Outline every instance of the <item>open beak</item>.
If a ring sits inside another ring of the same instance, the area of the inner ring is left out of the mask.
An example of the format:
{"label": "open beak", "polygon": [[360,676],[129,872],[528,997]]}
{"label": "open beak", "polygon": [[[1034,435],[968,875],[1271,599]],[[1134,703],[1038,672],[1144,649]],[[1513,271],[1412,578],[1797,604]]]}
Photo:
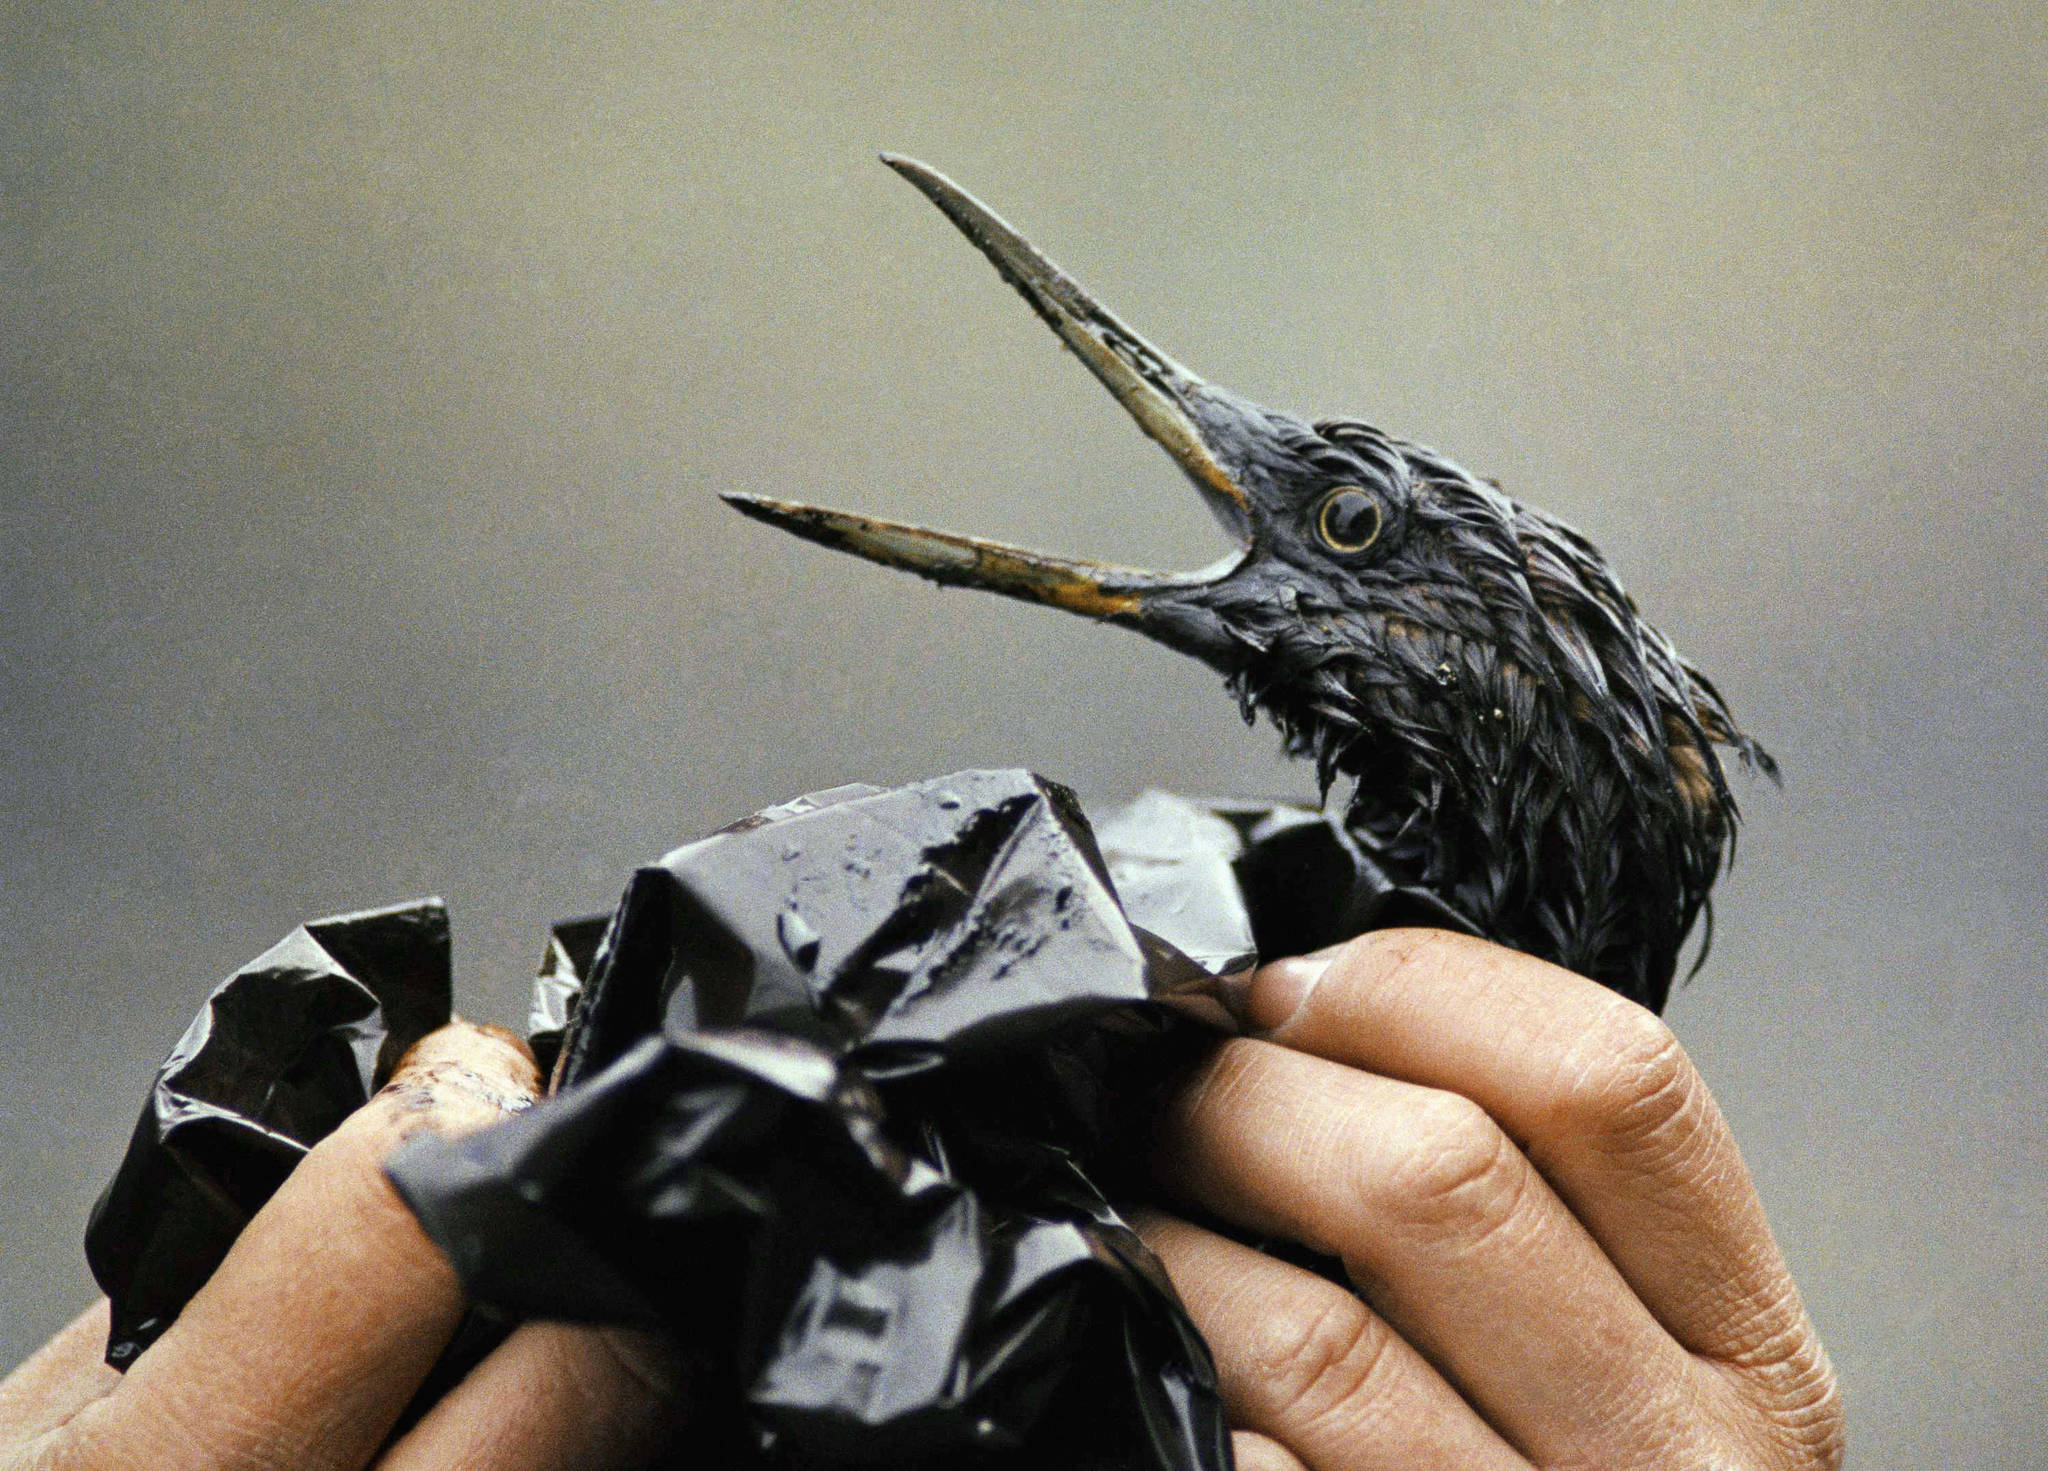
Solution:
{"label": "open beak", "polygon": [[971,240],[1155,441],[1182,467],[1218,519],[1242,544],[1240,552],[1202,573],[1169,574],[1055,557],[983,539],[746,494],[728,493],[722,497],[743,513],[813,541],[950,585],[974,587],[1099,618],[1130,623],[1178,645],[1186,621],[1169,610],[1182,600],[1172,596],[1222,580],[1242,561],[1252,542],[1249,500],[1222,451],[1246,417],[1241,404],[1211,388],[1127,327],[985,205],[924,163],[885,153],[882,161],[917,187]]}

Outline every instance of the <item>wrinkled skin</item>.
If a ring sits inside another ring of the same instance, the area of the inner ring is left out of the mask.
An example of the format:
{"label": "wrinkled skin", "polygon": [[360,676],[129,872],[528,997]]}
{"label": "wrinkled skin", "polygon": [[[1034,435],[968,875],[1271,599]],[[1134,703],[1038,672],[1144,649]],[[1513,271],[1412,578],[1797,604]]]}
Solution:
{"label": "wrinkled skin", "polygon": [[[1726,1123],[1679,1045],[1650,1013],[1571,973],[1473,939],[1397,929],[1259,971],[1243,1001],[1256,1036],[1225,1043],[1181,1092],[1158,1130],[1157,1174],[1187,1215],[1291,1240],[1343,1261],[1358,1293],[1163,1211],[1140,1221],[1214,1350],[1246,1471],[1354,1468],[1730,1468],[1734,1471],[1820,1471],[1842,1463],[1842,1414],[1832,1371],[1783,1264]],[[477,1128],[532,1099],[539,1081],[516,1039],[458,1023],[422,1041],[385,1090],[307,1157],[175,1326],[124,1378],[102,1365],[106,1305],[92,1307],[0,1385],[0,1470],[107,1467],[550,1468],[635,1466],[664,1440],[690,1465],[687,1399],[662,1345],[618,1332],[527,1324],[395,1444],[388,1432],[463,1312],[453,1273],[390,1190],[379,1164],[412,1131]]]}
{"label": "wrinkled skin", "polygon": [[1340,1258],[1358,1294],[1164,1213],[1140,1223],[1214,1350],[1245,1468],[1703,1468],[1788,1471],[1840,1466],[1844,1430],[1835,1376],[1783,1263],[1727,1123],[1673,1035],[1651,1012],[1565,970],[1477,940],[1427,930],[1385,930],[1257,974],[1245,1007],[1260,1036],[1226,1043],[1181,1093],[1158,1137],[1160,1179],[1197,1211]]}
{"label": "wrinkled skin", "polygon": [[456,1134],[491,1124],[537,1098],[541,1081],[525,1045],[509,1034],[456,1022],[429,1035],[408,1052],[385,1089],[312,1150],[244,1232],[221,1267],[176,1323],[124,1376],[104,1365],[108,1304],[96,1303],[0,1385],[0,1468],[291,1467],[298,1471],[394,1471],[453,1466],[529,1471],[635,1465],[681,1412],[673,1359],[659,1344],[629,1334],[548,1324],[525,1324],[396,1443],[386,1444],[392,1426],[461,1320],[464,1305],[452,1267],[423,1234],[382,1173],[381,1162],[398,1143],[423,1128]]}

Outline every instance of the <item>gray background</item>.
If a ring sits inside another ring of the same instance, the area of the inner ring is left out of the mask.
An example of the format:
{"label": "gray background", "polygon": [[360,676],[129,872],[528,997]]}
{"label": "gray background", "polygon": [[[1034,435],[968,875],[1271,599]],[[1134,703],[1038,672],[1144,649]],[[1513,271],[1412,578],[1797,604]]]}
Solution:
{"label": "gray background", "polygon": [[461,1005],[512,1021],[548,920],[609,905],[634,863],[760,804],[857,776],[891,782],[972,764],[1031,764],[1107,800],[1143,787],[1303,792],[1268,731],[1244,732],[1212,676],[1127,634],[918,583],[786,541],[717,505],[720,488],[795,495],[1113,559],[1195,566],[1222,549],[1192,491],[933,210],[871,161],[881,146],[922,155],[983,194],[1160,344],[1215,380],[1279,406],[1358,413],[1441,447],[1593,533],[1659,623],[1712,672],[1789,772],[1784,794],[1757,786],[1713,961],[1670,1013],[1741,1135],[1789,1256],[1846,1379],[1859,1466],[2029,1466],[2048,1432],[2044,1403],[2043,630],[2048,11],[2037,5],[1855,6],[956,7],[860,13],[801,8],[201,4],[9,9],[0,183],[6,368],[0,534],[0,1361],[13,1362],[88,1298],[76,1237],[157,1061],[211,983],[309,916],[435,890],[454,906]]}

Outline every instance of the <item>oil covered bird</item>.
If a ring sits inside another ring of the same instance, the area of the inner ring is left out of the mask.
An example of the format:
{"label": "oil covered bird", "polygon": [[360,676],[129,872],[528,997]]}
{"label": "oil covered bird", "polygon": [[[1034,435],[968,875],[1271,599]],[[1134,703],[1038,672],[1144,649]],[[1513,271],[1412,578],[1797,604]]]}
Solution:
{"label": "oil covered bird", "polygon": [[1430,890],[1490,938],[1589,976],[1656,1010],[1665,1003],[1682,948],[1733,845],[1738,812],[1718,747],[1774,777],[1773,759],[1736,725],[1722,696],[1639,612],[1597,548],[1577,531],[1434,451],[1353,419],[1300,420],[1204,382],[1132,331],[986,206],[936,171],[908,157],[882,158],[946,214],[1189,477],[1239,549],[1203,572],[1169,574],[1056,557],[976,538],[751,495],[725,496],[739,510],[810,540],[950,585],[976,587],[1131,627],[1220,671],[1248,721],[1269,717],[1291,753],[1313,759],[1326,798],[1339,778],[1351,783],[1342,818],[1352,835],[1396,881]]}

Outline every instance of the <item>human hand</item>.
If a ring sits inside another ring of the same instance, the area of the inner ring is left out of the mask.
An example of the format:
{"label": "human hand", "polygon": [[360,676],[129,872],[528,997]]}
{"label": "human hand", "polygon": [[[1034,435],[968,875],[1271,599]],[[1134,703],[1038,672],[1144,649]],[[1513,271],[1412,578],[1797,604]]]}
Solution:
{"label": "human hand", "polygon": [[123,1376],[102,1363],[109,1313],[103,1300],[63,1330],[0,1385],[0,1471],[97,1471],[101,1468],[300,1468],[304,1471],[396,1471],[457,1465],[484,1471],[552,1471],[634,1465],[647,1455],[678,1411],[673,1356],[644,1335],[556,1324],[523,1324],[393,1444],[389,1432],[458,1325],[466,1308],[454,1271],[391,1188],[381,1164],[397,1143],[422,1128],[460,1134],[531,1104],[541,1084],[530,1053],[510,1034],[456,1022],[430,1035],[408,1052],[386,1088],[307,1154],[172,1327]]}
{"label": "human hand", "polygon": [[1319,956],[1266,966],[1247,993],[1249,1022],[1269,1031],[1225,1044],[1177,1096],[1161,1125],[1157,1174],[1197,1211],[1340,1258],[1359,1293],[1163,1213],[1138,1220],[1213,1349],[1243,1471],[1570,1467],[1819,1471],[1842,1462],[1842,1414],[1833,1372],[1776,1248],[1745,1165],[1714,1101],[1671,1033],[1651,1013],[1579,976],[1493,945],[1435,931],[1375,932]]}

